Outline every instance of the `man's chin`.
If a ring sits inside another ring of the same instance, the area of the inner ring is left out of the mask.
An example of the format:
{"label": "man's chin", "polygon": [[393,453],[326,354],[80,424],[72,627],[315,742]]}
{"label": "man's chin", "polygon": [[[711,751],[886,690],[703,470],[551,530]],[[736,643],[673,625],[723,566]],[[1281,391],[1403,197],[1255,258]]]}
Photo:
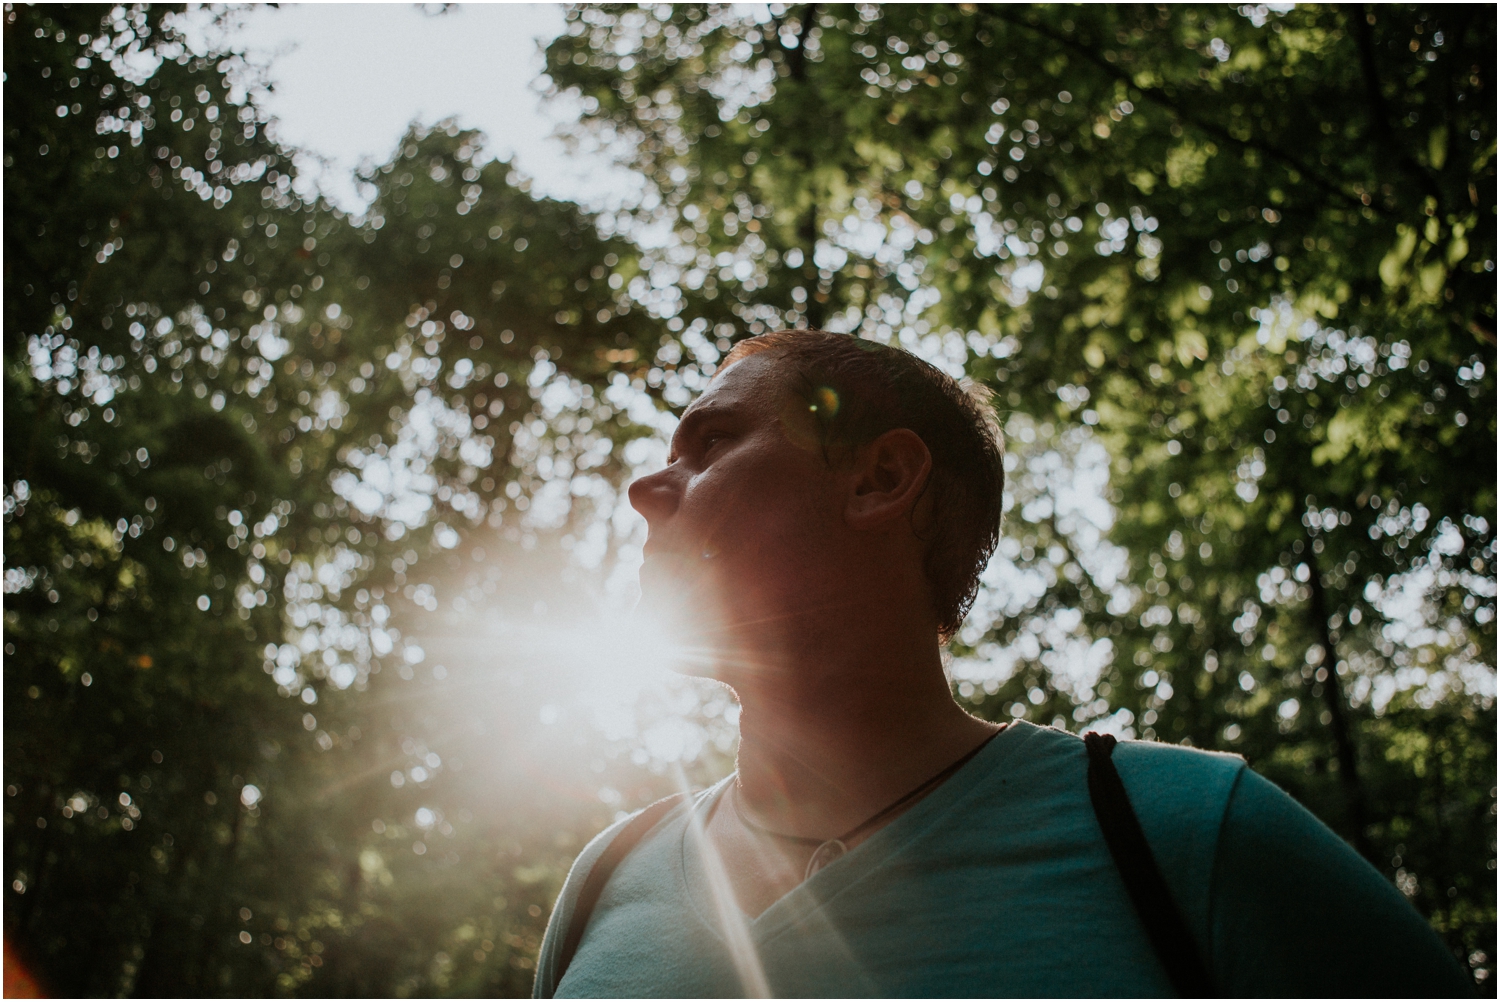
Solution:
{"label": "man's chin", "polygon": [[669,573],[649,564],[642,568],[640,578],[641,593],[635,615],[643,621],[643,627],[667,636],[678,653],[671,666],[674,671],[696,677],[715,677],[721,653],[719,649],[725,636],[723,608],[705,575],[698,575],[696,580],[685,580],[683,576]]}
{"label": "man's chin", "polygon": [[713,590],[703,562],[673,553],[658,553],[648,557],[638,571],[643,605],[656,613],[678,618],[678,610],[691,611],[694,604],[702,601],[705,594]]}

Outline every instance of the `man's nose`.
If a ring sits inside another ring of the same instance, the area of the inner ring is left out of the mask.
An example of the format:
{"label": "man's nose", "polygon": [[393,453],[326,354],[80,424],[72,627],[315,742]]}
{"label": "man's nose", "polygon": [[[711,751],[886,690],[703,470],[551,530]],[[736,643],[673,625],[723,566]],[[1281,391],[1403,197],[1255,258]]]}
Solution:
{"label": "man's nose", "polygon": [[676,510],[680,497],[673,468],[669,467],[636,480],[628,486],[628,497],[633,508],[650,522],[670,516]]}

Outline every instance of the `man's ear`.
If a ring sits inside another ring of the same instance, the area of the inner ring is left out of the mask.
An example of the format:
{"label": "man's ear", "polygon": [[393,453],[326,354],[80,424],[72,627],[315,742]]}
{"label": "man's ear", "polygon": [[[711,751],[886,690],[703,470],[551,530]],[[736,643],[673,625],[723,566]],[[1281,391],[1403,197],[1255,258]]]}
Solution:
{"label": "man's ear", "polygon": [[885,433],[856,452],[852,472],[852,488],[847,501],[845,514],[847,525],[858,530],[878,530],[899,519],[907,519],[921,497],[930,476],[932,464],[930,451],[920,437],[909,429],[895,429]]}

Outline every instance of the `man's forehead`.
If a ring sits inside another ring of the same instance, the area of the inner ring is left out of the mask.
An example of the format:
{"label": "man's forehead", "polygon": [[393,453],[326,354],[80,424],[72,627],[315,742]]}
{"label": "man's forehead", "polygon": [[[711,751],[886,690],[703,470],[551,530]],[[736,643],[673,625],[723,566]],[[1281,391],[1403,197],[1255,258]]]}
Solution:
{"label": "man's forehead", "polygon": [[720,373],[707,390],[686,411],[673,436],[674,451],[681,435],[694,435],[707,423],[721,416],[731,417],[736,423],[758,426],[778,426],[793,443],[805,449],[817,449],[820,440],[815,421],[804,400],[794,390],[796,371],[781,353],[769,350],[746,357]]}
{"label": "man's forehead", "polygon": [[708,388],[684,413],[684,419],[698,411],[726,409],[740,410],[751,406],[773,409],[783,395],[788,382],[773,351],[764,351],[740,360],[716,377]]}

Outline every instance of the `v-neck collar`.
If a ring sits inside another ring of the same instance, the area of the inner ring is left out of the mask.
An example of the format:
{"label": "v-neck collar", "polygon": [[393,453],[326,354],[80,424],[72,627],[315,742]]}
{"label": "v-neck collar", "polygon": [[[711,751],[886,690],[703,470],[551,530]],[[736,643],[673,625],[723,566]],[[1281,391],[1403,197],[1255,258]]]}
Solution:
{"label": "v-neck collar", "polygon": [[[808,919],[837,896],[876,872],[913,839],[940,822],[953,808],[977,792],[1021,746],[1036,736],[1042,729],[1023,721],[1016,721],[994,736],[972,760],[889,824],[854,846],[847,854],[825,866],[778,898],[757,917],[743,913],[750,936],[762,944]],[[680,876],[686,894],[699,918],[722,940],[717,914],[702,858],[702,850],[691,834],[695,827],[705,831],[713,808],[734,782],[736,774],[732,774],[697,797],[692,807],[698,819],[684,818],[680,840]]]}

